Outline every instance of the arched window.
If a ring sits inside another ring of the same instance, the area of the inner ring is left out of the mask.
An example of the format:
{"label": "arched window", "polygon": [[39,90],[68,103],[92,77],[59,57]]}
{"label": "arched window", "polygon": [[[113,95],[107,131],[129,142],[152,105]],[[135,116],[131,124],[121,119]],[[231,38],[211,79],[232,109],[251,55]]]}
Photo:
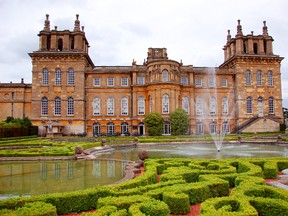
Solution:
{"label": "arched window", "polygon": [[44,116],[48,115],[48,99],[45,97],[43,97],[41,101],[41,115],[46,115]]}
{"label": "arched window", "polygon": [[61,69],[59,68],[58,67],[55,71],[55,85],[61,85],[62,79]]}
{"label": "arched window", "polygon": [[107,115],[114,115],[114,98],[108,98],[107,101]]}
{"label": "arched window", "polygon": [[54,115],[61,115],[61,99],[58,97],[56,97],[54,103]]}
{"label": "arched window", "polygon": [[93,106],[93,115],[95,116],[99,116],[100,114],[100,98],[94,98],[92,106]]}
{"label": "arched window", "polygon": [[201,97],[199,95],[196,99],[196,115],[203,115],[203,101]]}
{"label": "arched window", "polygon": [[263,99],[264,98],[260,97],[258,99],[258,115],[259,117],[263,117],[264,113],[263,115]]}
{"label": "arched window", "polygon": [[217,126],[216,121],[215,123],[214,121],[209,124],[210,133],[213,134],[217,133]]}
{"label": "arched window", "polygon": [[48,85],[49,83],[49,78],[48,69],[46,68],[44,68],[42,72],[42,85]]}
{"label": "arched window", "polygon": [[168,80],[168,71],[167,70],[163,70],[162,73],[162,80],[163,82],[167,82]]}
{"label": "arched window", "polygon": [[223,97],[222,100],[222,115],[228,115],[228,98],[227,97]]}
{"label": "arched window", "polygon": [[100,135],[101,131],[101,125],[98,123],[94,123],[93,126],[93,135],[96,136]]}
{"label": "arched window", "polygon": [[248,114],[252,114],[252,98],[250,97],[249,96],[246,100],[246,110]]}
{"label": "arched window", "polygon": [[165,93],[162,97],[162,113],[164,114],[168,114],[169,112],[169,96],[166,94]]}
{"label": "arched window", "polygon": [[74,101],[73,97],[69,97],[67,103],[68,103],[67,106],[67,115],[74,115]]}
{"label": "arched window", "polygon": [[226,121],[222,123],[222,132],[223,134],[227,134],[230,133],[230,129],[229,122]]}
{"label": "arched window", "polygon": [[263,84],[262,76],[262,72],[261,71],[257,71],[257,86],[262,86]]}
{"label": "arched window", "polygon": [[187,96],[183,96],[185,97],[182,97],[182,108],[188,115],[189,113],[189,98]]}
{"label": "arched window", "polygon": [[61,37],[59,40],[58,38],[58,45],[57,43],[58,47],[58,51],[62,51],[63,49],[63,41]]}
{"label": "arched window", "polygon": [[269,86],[273,86],[273,76],[272,71],[268,71],[267,76],[268,87]]}
{"label": "arched window", "polygon": [[251,73],[248,69],[245,74],[246,82],[246,86],[251,86],[252,84]]}
{"label": "arched window", "polygon": [[171,130],[170,123],[167,121],[165,121],[163,127],[163,135],[170,135],[171,134]]}
{"label": "arched window", "polygon": [[121,115],[128,115],[128,99],[129,98],[125,97],[121,99]]}
{"label": "arched window", "polygon": [[74,69],[73,68],[69,68],[68,71],[67,80],[67,84],[70,85],[74,85]]}
{"label": "arched window", "polygon": [[202,122],[197,122],[196,125],[196,134],[204,134],[204,126]]}
{"label": "arched window", "polygon": [[138,115],[144,115],[145,113],[145,104],[144,97],[143,96],[139,96],[138,99]]}
{"label": "arched window", "polygon": [[112,122],[108,122],[110,123],[107,123],[106,131],[107,135],[114,135],[115,133],[115,124]]}
{"label": "arched window", "polygon": [[129,126],[127,122],[123,122],[122,124],[121,122],[121,134],[129,135],[129,129],[128,131],[129,127]]}
{"label": "arched window", "polygon": [[217,109],[217,102],[215,97],[213,96],[211,97],[210,98],[210,115],[216,115]]}
{"label": "arched window", "polygon": [[269,114],[274,114],[274,98],[273,97],[269,97],[268,101],[269,107]]}

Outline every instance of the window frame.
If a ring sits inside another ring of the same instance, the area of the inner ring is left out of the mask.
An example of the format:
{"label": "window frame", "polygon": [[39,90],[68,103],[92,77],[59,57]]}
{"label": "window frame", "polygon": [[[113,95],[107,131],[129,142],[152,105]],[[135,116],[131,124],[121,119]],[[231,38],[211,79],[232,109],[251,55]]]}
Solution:
{"label": "window frame", "polygon": [[72,97],[68,97],[67,102],[67,115],[70,116],[74,116],[74,98]]}
{"label": "window frame", "polygon": [[145,85],[145,77],[143,76],[138,76],[137,79],[137,85]]}
{"label": "window frame", "polygon": [[252,77],[250,69],[249,71],[248,69],[245,73],[245,85],[247,86],[251,86],[252,84]]}
{"label": "window frame", "polygon": [[73,68],[69,68],[68,70],[67,77],[67,85],[75,85],[75,76],[74,69]]}
{"label": "window frame", "polygon": [[61,86],[62,84],[62,73],[60,68],[56,68],[55,71],[55,85],[57,86]]}
{"label": "window frame", "polygon": [[115,103],[114,102],[114,98],[110,97],[107,99],[107,115],[109,116],[113,116],[115,113],[115,108],[114,110]]}
{"label": "window frame", "polygon": [[101,85],[101,78],[100,77],[97,77],[93,78],[93,86],[98,87],[102,86]]}
{"label": "window frame", "polygon": [[61,116],[61,98],[59,97],[55,97],[54,104],[54,116]]}
{"label": "window frame", "polygon": [[169,105],[170,107],[169,100],[169,95],[167,94],[163,94],[162,97],[162,114],[169,114]]}
{"label": "window frame", "polygon": [[201,78],[195,78],[195,86],[198,87],[202,87],[203,85],[203,79]]}
{"label": "window frame", "polygon": [[168,82],[169,81],[168,76],[168,72],[165,68],[162,72],[162,82]]}
{"label": "window frame", "polygon": [[182,99],[182,109],[186,112],[184,113],[189,114],[189,97],[187,96],[183,96]]}
{"label": "window frame", "polygon": [[[127,116],[128,114],[129,109],[128,105],[129,101],[127,97],[123,97],[121,100],[121,115]],[[126,104],[126,108],[125,106]]]}
{"label": "window frame", "polygon": [[139,96],[138,99],[137,103],[138,107],[137,111],[138,109],[138,115],[145,115],[145,101],[144,96]]}
{"label": "window frame", "polygon": [[269,86],[273,86],[274,85],[273,78],[273,74],[271,70],[270,69],[267,73],[267,85]]}
{"label": "window frame", "polygon": [[44,86],[48,86],[49,84],[49,72],[47,68],[44,68],[42,71],[42,85]]}
{"label": "window frame", "polygon": [[216,87],[216,81],[215,77],[208,77],[208,87]]}
{"label": "window frame", "polygon": [[99,97],[95,97],[93,100],[92,104],[93,112],[93,116],[100,116],[101,114],[101,99]]}
{"label": "window frame", "polygon": [[274,98],[272,96],[268,98],[268,102],[269,114],[274,114],[275,112],[274,102]]}
{"label": "window frame", "polygon": [[246,110],[247,114],[252,114],[253,112],[252,99],[253,98],[249,96],[249,97],[246,98]]}
{"label": "window frame", "polygon": [[221,86],[224,87],[228,87],[228,79],[226,78],[222,78],[221,81]]}
{"label": "window frame", "polygon": [[48,98],[47,97],[43,97],[41,100],[41,116],[48,116],[48,109],[49,111],[48,106]]}
{"label": "window frame", "polygon": [[257,86],[263,86],[263,75],[262,71],[258,70],[256,74]]}
{"label": "window frame", "polygon": [[121,80],[121,86],[123,87],[127,87],[128,85],[128,77],[122,77]]}
{"label": "window frame", "polygon": [[107,80],[107,86],[110,87],[114,87],[115,85],[115,78],[113,77],[108,77]]}

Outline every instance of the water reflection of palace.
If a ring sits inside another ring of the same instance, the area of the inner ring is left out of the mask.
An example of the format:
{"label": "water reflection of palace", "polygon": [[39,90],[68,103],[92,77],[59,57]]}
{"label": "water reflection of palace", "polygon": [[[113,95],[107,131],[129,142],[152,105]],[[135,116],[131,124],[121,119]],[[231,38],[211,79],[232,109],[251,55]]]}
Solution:
{"label": "water reflection of palace", "polygon": [[119,180],[124,176],[125,168],[128,162],[126,161],[104,160],[84,160],[82,161],[49,162],[31,163],[18,163],[0,164],[0,194],[11,194],[11,193],[20,195],[29,194],[34,195],[58,192],[62,192],[79,190],[97,186],[100,185],[110,184]]}

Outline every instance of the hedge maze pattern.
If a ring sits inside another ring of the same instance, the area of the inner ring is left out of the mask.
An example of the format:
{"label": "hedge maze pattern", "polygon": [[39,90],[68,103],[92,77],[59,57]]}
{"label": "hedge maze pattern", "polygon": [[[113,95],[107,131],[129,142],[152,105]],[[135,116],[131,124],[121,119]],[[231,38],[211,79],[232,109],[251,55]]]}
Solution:
{"label": "hedge maze pattern", "polygon": [[[276,178],[279,171],[288,168],[288,158],[273,158],[269,159],[235,159],[215,160],[193,159],[149,159],[145,160],[145,173],[138,177],[120,184],[111,186],[103,186],[81,191],[59,194],[52,194],[26,198],[16,198],[0,201],[0,215],[23,215],[19,209],[30,208],[30,212],[36,212],[32,215],[46,215],[37,213],[38,208],[32,206],[43,204],[50,205],[44,209],[50,210],[50,215],[56,215],[55,208],[58,214],[63,214],[86,211],[90,209],[97,209],[96,212],[82,214],[83,216],[94,215],[150,215],[165,216],[171,214],[178,215],[190,213],[190,204],[201,203],[201,215],[206,216],[224,215],[227,216],[254,216],[259,215],[266,216],[271,216],[275,215],[280,216],[288,215],[288,191],[266,185],[264,178]],[[160,175],[160,181],[157,182],[158,175]]]}

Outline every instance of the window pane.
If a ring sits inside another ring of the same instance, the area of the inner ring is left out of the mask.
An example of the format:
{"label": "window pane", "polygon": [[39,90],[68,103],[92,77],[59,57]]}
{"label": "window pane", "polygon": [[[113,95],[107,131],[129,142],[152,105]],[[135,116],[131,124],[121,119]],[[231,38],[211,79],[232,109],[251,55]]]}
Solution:
{"label": "window pane", "polygon": [[145,105],[144,96],[143,98],[142,96],[138,98],[138,114],[140,115],[144,115],[145,113]]}
{"label": "window pane", "polygon": [[262,84],[262,72],[261,71],[257,71],[257,86],[262,86],[263,82]]}
{"label": "window pane", "polygon": [[93,101],[93,115],[100,115],[100,98],[95,98]]}
{"label": "window pane", "polygon": [[167,70],[163,70],[162,73],[162,80],[163,82],[167,82],[168,80],[168,71]]}
{"label": "window pane", "polygon": [[162,96],[162,113],[164,114],[168,114],[169,112],[169,96],[165,94],[165,95]]}
{"label": "window pane", "polygon": [[269,114],[274,114],[274,101],[273,97],[271,97],[268,99],[269,107]]}
{"label": "window pane", "polygon": [[94,78],[93,85],[96,86],[100,86],[100,78]]}
{"label": "window pane", "polygon": [[222,78],[221,81],[221,86],[223,87],[227,87],[228,83],[227,85],[227,78]]}
{"label": "window pane", "polygon": [[68,99],[67,114],[70,115],[74,115],[74,99],[71,97],[68,98]]}
{"label": "window pane", "polygon": [[215,87],[215,78],[214,77],[210,77],[208,80],[208,86],[211,87]]}
{"label": "window pane", "polygon": [[48,115],[48,99],[45,97],[44,97],[41,102],[41,115]]}
{"label": "window pane", "polygon": [[199,115],[203,115],[203,101],[201,97],[197,97],[196,102],[196,114]]}
{"label": "window pane", "polygon": [[144,85],[145,84],[145,80],[143,76],[138,76],[137,79],[137,84],[140,85]]}
{"label": "window pane", "polygon": [[114,99],[112,98],[108,98],[107,103],[107,115],[114,115]]}
{"label": "window pane", "polygon": [[69,68],[68,73],[68,77],[67,81],[68,79],[67,84],[70,85],[74,85],[74,72],[73,68]]}
{"label": "window pane", "polygon": [[128,86],[128,78],[124,77],[126,78],[121,78],[121,86]]}
{"label": "window pane", "polygon": [[61,71],[58,67],[55,72],[55,85],[61,85],[62,79]]}
{"label": "window pane", "polygon": [[128,99],[126,98],[122,98],[121,103],[121,115],[128,115]]}
{"label": "window pane", "polygon": [[217,111],[217,102],[215,97],[211,97],[210,100],[210,115],[215,115]]}
{"label": "window pane", "polygon": [[54,106],[54,115],[61,115],[61,100],[58,96],[56,99],[55,97]]}
{"label": "window pane", "polygon": [[182,100],[182,108],[188,115],[189,111],[189,98],[187,97],[183,97]]}
{"label": "window pane", "polygon": [[201,87],[202,85],[202,79],[201,78],[197,78],[196,77],[195,82],[196,87]]}
{"label": "window pane", "polygon": [[114,86],[114,78],[108,78],[107,83],[108,86]]}
{"label": "window pane", "polygon": [[181,77],[181,84],[185,86],[189,85],[188,84],[188,77],[184,76],[186,77]]}
{"label": "window pane", "polygon": [[268,71],[267,78],[268,82],[268,86],[273,86],[273,76],[271,75],[273,75],[271,71]]}
{"label": "window pane", "polygon": [[252,84],[251,76],[251,72],[250,71],[246,71],[246,76],[245,74],[246,78],[246,84],[247,86],[251,86]]}
{"label": "window pane", "polygon": [[48,69],[43,69],[42,74],[42,85],[48,85],[49,80]]}
{"label": "window pane", "polygon": [[247,113],[252,114],[252,98],[250,97],[248,97],[246,101],[247,105]]}

